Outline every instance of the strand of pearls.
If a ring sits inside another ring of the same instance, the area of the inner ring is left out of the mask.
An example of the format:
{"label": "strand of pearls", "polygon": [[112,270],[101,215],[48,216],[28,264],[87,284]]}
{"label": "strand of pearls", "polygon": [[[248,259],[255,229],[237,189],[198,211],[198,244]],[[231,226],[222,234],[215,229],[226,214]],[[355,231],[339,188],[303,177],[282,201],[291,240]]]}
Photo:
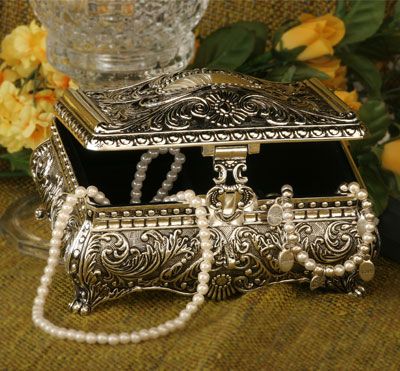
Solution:
{"label": "strand of pearls", "polygon": [[[346,272],[351,273],[355,271],[359,265],[360,272],[360,276],[365,282],[373,278],[373,264],[370,260],[371,246],[375,240],[373,233],[376,227],[376,218],[372,210],[372,204],[368,199],[368,192],[360,187],[355,181],[346,186],[342,187],[345,191],[349,191],[350,195],[361,202],[361,206],[360,217],[357,223],[358,231],[362,241],[357,247],[357,252],[348,258],[343,264],[329,265],[323,265],[310,258],[309,255],[299,243],[299,237],[295,234],[294,215],[293,210],[294,206],[292,200],[293,193],[292,189],[284,189],[281,196],[284,200],[283,209],[283,238],[298,262],[303,265],[305,269],[312,272],[313,276],[317,276],[334,277],[332,276],[342,277]],[[364,268],[362,268],[363,263],[367,263]]]}
{"label": "strand of pearls", "polygon": [[32,319],[34,324],[45,332],[60,339],[66,339],[80,342],[116,345],[117,344],[135,343],[164,336],[178,329],[183,328],[192,316],[204,302],[208,289],[209,274],[213,261],[212,245],[206,208],[204,206],[204,201],[191,190],[183,191],[169,198],[175,201],[188,203],[190,207],[195,208],[196,221],[199,228],[200,246],[202,253],[202,261],[200,265],[200,271],[197,277],[198,283],[196,291],[191,300],[175,319],[166,322],[157,326],[129,333],[125,332],[112,334],[87,332],[56,326],[44,317],[44,306],[60,255],[60,250],[63,236],[70,216],[79,200],[87,197],[103,200],[103,195],[93,186],[86,188],[78,186],[73,194],[68,194],[57,217],[50,242],[49,257],[38,287],[32,310]]}
{"label": "strand of pearls", "polygon": [[161,186],[153,198],[151,202],[161,202],[167,196],[178,176],[186,159],[185,155],[181,152],[179,148],[172,148],[168,149],[165,148],[158,150],[152,149],[141,155],[141,158],[136,167],[136,171],[132,182],[131,199],[130,203],[140,203],[142,194],[141,190],[145,179],[147,170],[150,163],[161,154],[165,154],[168,152],[175,157],[171,167],[171,168]]}

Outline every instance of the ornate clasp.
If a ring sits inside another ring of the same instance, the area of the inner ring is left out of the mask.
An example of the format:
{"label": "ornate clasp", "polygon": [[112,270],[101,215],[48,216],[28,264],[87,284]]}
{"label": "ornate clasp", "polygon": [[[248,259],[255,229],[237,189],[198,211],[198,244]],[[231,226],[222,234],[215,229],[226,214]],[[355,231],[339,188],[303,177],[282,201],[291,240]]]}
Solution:
{"label": "ornate clasp", "polygon": [[242,225],[244,220],[244,211],[252,211],[256,208],[257,200],[255,193],[251,188],[245,185],[248,179],[242,174],[247,170],[246,160],[247,154],[259,153],[259,145],[238,145],[236,146],[216,146],[203,150],[203,155],[212,155],[214,159],[214,170],[219,174],[214,179],[215,185],[207,194],[207,201],[210,211],[210,224],[214,226],[221,225]]}

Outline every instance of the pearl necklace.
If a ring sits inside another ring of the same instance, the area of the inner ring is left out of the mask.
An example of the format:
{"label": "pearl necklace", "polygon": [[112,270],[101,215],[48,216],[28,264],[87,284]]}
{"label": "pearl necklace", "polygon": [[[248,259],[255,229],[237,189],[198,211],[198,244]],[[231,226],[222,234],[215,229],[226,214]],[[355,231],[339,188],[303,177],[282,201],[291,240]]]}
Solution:
{"label": "pearl necklace", "polygon": [[182,166],[186,159],[185,155],[181,153],[179,148],[172,148],[168,149],[165,148],[158,150],[152,149],[141,155],[141,158],[136,167],[136,171],[132,183],[131,199],[130,203],[141,203],[141,191],[148,167],[151,162],[161,154],[165,154],[168,152],[175,157],[171,166],[171,170],[167,173],[166,178],[163,182],[157,193],[153,198],[151,202],[162,202],[172,188],[177,177],[182,168]]}
{"label": "pearl necklace", "polygon": [[200,265],[200,271],[197,277],[198,283],[196,291],[191,300],[176,318],[154,327],[128,333],[124,332],[116,334],[98,333],[80,331],[56,326],[44,317],[44,306],[55,271],[59,261],[62,239],[70,216],[79,200],[88,197],[99,203],[106,204],[110,202],[94,185],[86,188],[78,186],[73,193],[67,195],[55,222],[50,242],[49,257],[38,287],[32,310],[32,319],[34,324],[45,332],[60,339],[66,339],[80,342],[116,345],[117,344],[135,343],[164,336],[178,329],[183,328],[192,316],[204,302],[208,289],[209,274],[213,260],[211,237],[204,200],[196,195],[192,190],[178,192],[176,196],[171,196],[167,198],[172,201],[185,202],[195,209],[196,220],[199,231],[200,245],[203,260]]}
{"label": "pearl necklace", "polygon": [[[286,268],[290,259],[294,256],[298,263],[302,264],[306,270],[312,272],[313,276],[311,283],[315,288],[321,285],[325,282],[325,277],[342,277],[346,272],[350,273],[355,272],[358,266],[360,278],[367,282],[374,277],[374,266],[370,259],[371,247],[375,240],[373,233],[376,228],[376,218],[372,210],[372,204],[368,199],[368,193],[365,189],[361,189],[358,183],[353,182],[348,185],[343,185],[341,189],[357,200],[361,202],[361,207],[360,217],[357,222],[357,226],[361,241],[357,247],[357,252],[348,258],[343,264],[329,265],[323,265],[310,258],[309,255],[299,243],[299,237],[295,232],[294,216],[293,209],[294,207],[292,199],[293,195],[293,189],[289,186],[282,187],[283,215],[283,239],[285,242],[284,247],[278,259],[283,271],[291,270]],[[288,253],[291,254],[288,258]]]}

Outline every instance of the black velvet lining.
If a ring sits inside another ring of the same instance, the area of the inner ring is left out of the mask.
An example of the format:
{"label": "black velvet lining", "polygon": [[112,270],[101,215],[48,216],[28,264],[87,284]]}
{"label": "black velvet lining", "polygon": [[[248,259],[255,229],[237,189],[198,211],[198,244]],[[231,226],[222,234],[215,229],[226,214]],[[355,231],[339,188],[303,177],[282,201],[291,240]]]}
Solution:
{"label": "black velvet lining", "polygon": [[[333,196],[341,183],[355,181],[355,176],[339,141],[323,142],[262,144],[260,154],[250,155],[247,159],[248,168],[245,174],[249,179],[248,184],[256,193],[259,198],[272,197],[279,193],[282,184],[292,184],[296,197]],[[113,205],[129,205],[131,185],[137,164],[143,151],[136,150],[128,151],[93,151],[83,148],[67,129],[62,124],[57,123],[58,129],[80,185],[84,186],[95,185],[107,195]],[[171,193],[175,193],[180,190],[192,189],[199,194],[205,194],[214,184],[213,179],[216,175],[212,166],[212,158],[202,156],[200,147],[181,149],[186,156],[186,161]],[[170,154],[160,156],[150,164],[142,190],[142,203],[149,203],[165,178],[173,159]]]}

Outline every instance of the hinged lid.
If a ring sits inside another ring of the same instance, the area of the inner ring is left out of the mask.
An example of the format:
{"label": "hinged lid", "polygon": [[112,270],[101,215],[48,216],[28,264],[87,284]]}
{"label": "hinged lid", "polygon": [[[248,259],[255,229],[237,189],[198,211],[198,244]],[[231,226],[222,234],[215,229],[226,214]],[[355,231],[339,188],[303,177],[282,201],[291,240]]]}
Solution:
{"label": "hinged lid", "polygon": [[360,139],[365,135],[365,128],[354,113],[339,99],[316,79],[290,84],[270,82],[238,74],[219,71],[193,70],[156,78],[136,85],[118,89],[93,92],[88,92],[69,90],[56,106],[57,117],[68,128],[84,147],[94,150],[113,150],[144,149],[153,147],[174,146],[179,147],[255,143]]}

